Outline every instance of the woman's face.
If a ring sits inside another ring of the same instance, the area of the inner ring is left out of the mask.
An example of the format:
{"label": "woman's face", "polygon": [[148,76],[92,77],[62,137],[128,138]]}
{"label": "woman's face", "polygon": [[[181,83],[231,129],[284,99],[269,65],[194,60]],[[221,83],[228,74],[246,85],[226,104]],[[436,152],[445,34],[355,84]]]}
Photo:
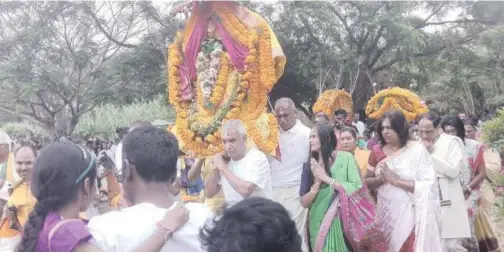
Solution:
{"label": "woman's face", "polygon": [[456,128],[452,126],[446,125],[444,128],[444,132],[447,134],[454,136],[457,136],[457,132]]}
{"label": "woman's face", "polygon": [[309,142],[310,140],[310,150],[313,152],[317,152],[321,150],[321,145],[319,137],[317,132],[317,128],[313,128],[311,132]]}
{"label": "woman's face", "polygon": [[340,134],[339,142],[340,140],[342,150],[345,151],[350,152],[354,152],[354,151],[357,147],[357,141],[351,133],[347,131],[345,131]]}
{"label": "woman's face", "polygon": [[391,123],[389,119],[387,118],[383,120],[382,125],[382,135],[387,145],[388,144],[395,143],[399,143],[399,138],[397,132],[394,131],[391,125]]}
{"label": "woman's face", "polygon": [[466,138],[471,139],[476,139],[476,129],[471,125],[465,125]]}
{"label": "woman's face", "polygon": [[30,148],[26,147],[22,147],[21,149],[17,151],[15,158],[16,171],[21,178],[25,181],[29,182],[31,179],[32,172],[35,159],[35,156],[33,152]]}

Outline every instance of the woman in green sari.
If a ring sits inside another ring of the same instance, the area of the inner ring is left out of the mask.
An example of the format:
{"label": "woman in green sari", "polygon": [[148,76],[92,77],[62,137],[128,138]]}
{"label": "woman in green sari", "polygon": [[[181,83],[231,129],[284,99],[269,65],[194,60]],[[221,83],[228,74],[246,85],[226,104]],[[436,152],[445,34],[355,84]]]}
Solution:
{"label": "woman in green sari", "polygon": [[345,194],[350,195],[363,187],[358,165],[352,154],[342,151],[335,152],[337,141],[332,126],[328,124],[322,124],[313,128],[310,137],[311,156],[309,161],[303,167],[300,191],[302,207],[309,208],[308,225],[309,241],[312,251],[335,252],[348,252],[352,250],[352,245],[344,238],[349,238],[353,236],[345,233],[348,224],[343,224],[340,212],[338,205],[341,197],[337,190],[344,190]]}

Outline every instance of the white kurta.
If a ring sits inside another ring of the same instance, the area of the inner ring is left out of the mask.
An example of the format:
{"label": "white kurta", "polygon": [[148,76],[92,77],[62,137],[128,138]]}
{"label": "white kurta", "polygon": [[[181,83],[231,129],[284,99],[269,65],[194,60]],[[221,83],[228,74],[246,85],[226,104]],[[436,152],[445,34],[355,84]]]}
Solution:
{"label": "white kurta", "polygon": [[467,158],[464,152],[463,142],[459,138],[442,133],[434,144],[434,149],[432,153],[432,158],[434,166],[439,183],[441,198],[446,204],[441,206],[442,214],[442,239],[467,238],[471,238],[469,219],[464,195],[459,176],[467,164]]}

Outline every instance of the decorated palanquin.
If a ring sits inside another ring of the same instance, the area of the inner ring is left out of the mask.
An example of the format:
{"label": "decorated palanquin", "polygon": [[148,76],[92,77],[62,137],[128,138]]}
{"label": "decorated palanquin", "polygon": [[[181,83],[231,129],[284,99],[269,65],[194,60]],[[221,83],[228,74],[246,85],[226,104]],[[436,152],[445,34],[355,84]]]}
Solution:
{"label": "decorated palanquin", "polygon": [[366,109],[366,113],[370,119],[378,119],[382,117],[387,111],[392,110],[398,110],[402,112],[405,117],[409,121],[413,121],[420,115],[428,112],[430,110],[428,108],[418,95],[408,90],[397,87],[386,89],[379,92],[372,97],[368,102]]}
{"label": "decorated palanquin", "polygon": [[283,73],[286,59],[274,33],[266,21],[257,14],[234,2],[210,2],[194,1],[187,5],[190,10],[190,17],[186,22],[183,30],[179,32],[168,50],[168,91],[169,101],[177,113],[175,125],[171,130],[179,139],[181,150],[185,152],[193,152],[199,156],[210,156],[222,151],[220,132],[223,122],[230,119],[240,119],[247,129],[248,139],[266,154],[273,154],[278,144],[278,127],[276,119],[273,114],[267,113],[268,94]]}
{"label": "decorated palanquin", "polygon": [[353,109],[353,104],[351,96],[346,91],[342,90],[337,90],[333,89],[331,90],[327,90],[323,92],[319,98],[318,98],[313,106],[313,112],[316,113],[323,112],[329,117],[333,117],[335,111],[340,109],[344,109],[348,115],[348,121],[352,115]]}

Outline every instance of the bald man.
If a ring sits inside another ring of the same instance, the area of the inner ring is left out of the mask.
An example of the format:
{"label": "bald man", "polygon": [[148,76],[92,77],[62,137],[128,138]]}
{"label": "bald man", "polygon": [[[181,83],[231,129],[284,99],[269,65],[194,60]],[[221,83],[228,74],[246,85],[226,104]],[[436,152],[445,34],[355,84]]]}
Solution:
{"label": "bald man", "polygon": [[270,158],[271,170],[271,177],[273,188],[273,200],[283,205],[289,211],[291,218],[295,221],[298,231],[302,238],[303,242],[302,246],[304,251],[308,250],[304,233],[307,216],[307,209],[301,207],[299,191],[301,180],[301,176],[303,168],[303,164],[308,161],[308,157],[310,148],[309,143],[310,129],[304,125],[296,118],[294,102],[289,98],[279,98],[275,104],[275,112],[280,129],[279,145],[281,156],[280,160]]}

